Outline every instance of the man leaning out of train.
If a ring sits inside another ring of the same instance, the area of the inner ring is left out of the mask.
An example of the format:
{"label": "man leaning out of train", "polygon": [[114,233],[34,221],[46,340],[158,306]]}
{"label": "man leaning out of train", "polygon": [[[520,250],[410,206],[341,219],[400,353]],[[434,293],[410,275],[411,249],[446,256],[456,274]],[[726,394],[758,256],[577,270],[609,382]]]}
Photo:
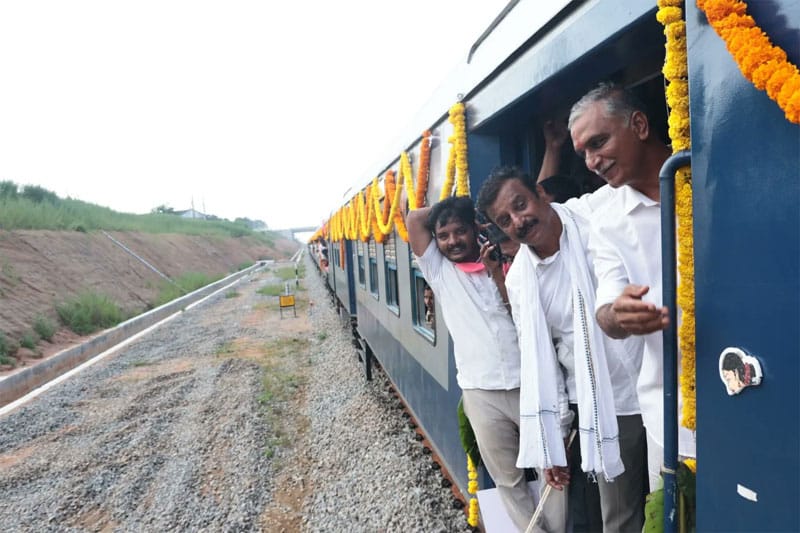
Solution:
{"label": "man leaning out of train", "polygon": [[[589,245],[593,255],[595,272],[598,280],[595,304],[596,316],[601,328],[612,338],[635,336],[644,340],[642,360],[638,377],[638,398],[647,435],[648,462],[650,489],[657,489],[663,456],[663,358],[662,331],[668,323],[668,312],[662,301],[661,233],[659,171],[671,152],[651,128],[644,105],[632,94],[621,87],[609,84],[602,84],[589,92],[573,106],[568,121],[575,151],[585,160],[587,168],[602,177],[616,191],[611,200],[592,214]],[[682,426],[679,431],[679,453],[685,457],[696,457],[695,434]]]}
{"label": "man leaning out of train", "polygon": [[[518,167],[501,167],[493,171],[479,193],[478,208],[511,238],[522,244],[507,275],[506,282],[522,356],[520,451],[517,466],[537,468],[552,488],[544,504],[547,531],[565,531],[569,506],[578,502],[563,490],[570,480],[567,444],[579,446],[580,468],[599,483],[603,530],[613,532],[641,531],[644,519],[644,488],[646,476],[645,435],[636,394],[637,359],[641,351],[639,340],[619,341],[605,336],[594,318],[595,279],[587,246],[589,235],[588,216],[614,193],[607,185],[594,193],[559,204],[548,202],[541,187]],[[573,421],[573,414],[577,414],[577,425]]]}
{"label": "man leaning out of train", "polygon": [[487,244],[479,245],[474,203],[467,197],[452,197],[428,207],[411,211],[406,217],[410,245],[425,279],[433,290],[453,341],[458,384],[463,392],[463,405],[474,431],[483,462],[496,485],[502,502],[513,522],[521,532],[525,530],[535,510],[534,500],[528,489],[523,469],[516,467],[519,438],[519,409],[520,357],[515,328],[507,308],[507,299],[501,264],[487,259],[493,247]]}

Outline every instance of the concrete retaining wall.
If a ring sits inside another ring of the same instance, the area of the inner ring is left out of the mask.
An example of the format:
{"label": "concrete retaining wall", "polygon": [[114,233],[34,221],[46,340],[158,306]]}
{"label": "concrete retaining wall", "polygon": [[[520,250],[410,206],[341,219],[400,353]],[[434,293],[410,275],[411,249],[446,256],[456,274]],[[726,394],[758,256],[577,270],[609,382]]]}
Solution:
{"label": "concrete retaining wall", "polygon": [[18,399],[33,390],[76,367],[95,356],[178,311],[227,285],[263,267],[265,263],[261,262],[248,268],[230,275],[218,281],[119,324],[113,328],[107,330],[79,345],[66,349],[34,366],[27,368],[0,381],[0,408]]}

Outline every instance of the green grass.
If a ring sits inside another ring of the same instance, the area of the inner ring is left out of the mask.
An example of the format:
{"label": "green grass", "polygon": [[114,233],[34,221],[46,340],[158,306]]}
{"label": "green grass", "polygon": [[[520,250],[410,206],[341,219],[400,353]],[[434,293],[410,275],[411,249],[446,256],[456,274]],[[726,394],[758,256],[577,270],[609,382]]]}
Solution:
{"label": "green grass", "polygon": [[135,231],[149,233],[175,233],[195,235],[216,235],[222,237],[252,237],[272,247],[278,236],[273,232],[252,231],[246,224],[222,219],[210,220],[183,218],[174,214],[152,213],[140,215],[127,213],[121,213],[105,207],[71,198],[60,198],[56,194],[36,186],[26,186],[21,188],[12,181],[2,181],[0,185],[0,229],[9,230],[22,229],[61,230],[85,232],[98,230],[117,231]]}
{"label": "green grass", "polygon": [[256,292],[259,294],[270,296],[278,296],[284,294],[284,284],[277,285],[273,284],[274,285],[266,285],[260,288]]}
{"label": "green grass", "polygon": [[56,324],[51,320],[49,318],[39,314],[35,319],[33,326],[33,330],[39,337],[48,341],[51,341],[56,329]]}
{"label": "green grass", "polygon": [[283,267],[278,269],[275,273],[279,279],[284,281],[291,280],[295,279],[296,275],[294,267]]}
{"label": "green grass", "polygon": [[241,294],[235,290],[230,290],[226,292],[225,297],[227,299],[239,297]]}
{"label": "green grass", "polygon": [[126,318],[124,313],[120,307],[106,296],[87,290],[72,299],[57,305],[56,310],[62,323],[74,332],[80,335],[87,335],[96,331],[114,326]]}
{"label": "green grass", "polygon": [[260,363],[264,370],[262,380],[263,389],[258,399],[264,410],[264,414],[272,430],[265,444],[264,455],[271,459],[275,454],[277,449],[288,445],[288,432],[283,421],[285,412],[289,401],[304,383],[304,377],[290,369],[292,365],[286,364],[285,359],[297,357],[299,353],[307,350],[309,343],[307,339],[296,337],[289,339],[277,339],[265,345],[262,349],[264,356]]}
{"label": "green grass", "polygon": [[256,264],[252,261],[247,261],[241,263],[237,266],[236,271],[239,271],[244,270]]}
{"label": "green grass", "polygon": [[203,273],[189,272],[175,279],[173,284],[166,281],[162,283],[161,288],[154,304],[155,308],[159,306],[207,285],[221,279],[222,275],[212,276]]}

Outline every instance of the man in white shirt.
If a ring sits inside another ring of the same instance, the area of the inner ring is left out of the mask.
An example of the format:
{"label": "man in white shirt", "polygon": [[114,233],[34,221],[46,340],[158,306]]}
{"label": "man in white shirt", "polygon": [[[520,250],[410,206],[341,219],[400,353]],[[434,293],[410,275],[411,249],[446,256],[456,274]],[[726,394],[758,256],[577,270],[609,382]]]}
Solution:
{"label": "man in white shirt", "polygon": [[[506,284],[520,343],[522,362],[521,451],[518,465],[543,468],[545,480],[559,491],[571,480],[562,439],[568,435],[571,414],[568,404],[577,406],[581,465],[585,471],[595,474],[599,484],[604,531],[640,532],[644,522],[645,438],[635,388],[640,348],[639,342],[617,341],[607,338],[593,320],[593,299],[596,285],[587,246],[589,234],[588,216],[614,192],[606,187],[591,195],[569,200],[564,205],[548,203],[541,186],[517,167],[502,167],[494,170],[482,187],[477,206],[510,237],[522,245],[507,275]],[[556,495],[566,509],[566,494]],[[550,524],[555,529],[563,529],[563,524]]]}
{"label": "man in white shirt", "polygon": [[[596,316],[601,328],[611,337],[619,339],[640,334],[644,339],[644,351],[638,383],[638,396],[648,440],[648,463],[651,491],[656,489],[663,457],[663,349],[661,331],[668,325],[668,312],[662,301],[662,281],[659,171],[671,151],[652,131],[643,106],[633,95],[618,86],[603,84],[588,93],[572,107],[569,125],[575,151],[584,159],[588,169],[599,175],[617,190],[610,201],[592,215],[590,242],[598,283],[596,303]],[[679,436],[679,452],[682,456],[695,457],[695,435],[681,426]]]}
{"label": "man in white shirt", "polygon": [[490,271],[481,260],[488,254],[488,246],[479,247],[473,201],[465,197],[442,200],[432,207],[411,211],[406,217],[409,241],[423,275],[439,301],[443,317],[453,340],[458,383],[463,392],[463,405],[474,431],[484,465],[494,481],[507,512],[520,531],[525,530],[535,510],[533,497],[528,490],[523,469],[516,467],[519,444],[519,409],[520,357],[515,328],[508,311],[502,268],[495,263]]}

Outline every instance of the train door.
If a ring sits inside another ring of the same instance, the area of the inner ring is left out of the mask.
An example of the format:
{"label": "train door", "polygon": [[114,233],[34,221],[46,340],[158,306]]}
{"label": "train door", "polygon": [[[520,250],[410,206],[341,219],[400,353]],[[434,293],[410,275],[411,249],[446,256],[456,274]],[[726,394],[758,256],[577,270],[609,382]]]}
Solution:
{"label": "train door", "polygon": [[[698,531],[800,531],[800,437],[800,376],[798,327],[800,318],[800,126],[788,122],[778,105],[744,78],[724,44],[692,2],[687,2],[687,35],[689,52],[695,244],[697,371]],[[800,62],[800,10],[795,0],[747,2],[747,10],[776,46],[781,47],[795,66]],[[762,383],[730,396],[722,379],[721,353],[729,346],[757,359],[763,373]]]}

